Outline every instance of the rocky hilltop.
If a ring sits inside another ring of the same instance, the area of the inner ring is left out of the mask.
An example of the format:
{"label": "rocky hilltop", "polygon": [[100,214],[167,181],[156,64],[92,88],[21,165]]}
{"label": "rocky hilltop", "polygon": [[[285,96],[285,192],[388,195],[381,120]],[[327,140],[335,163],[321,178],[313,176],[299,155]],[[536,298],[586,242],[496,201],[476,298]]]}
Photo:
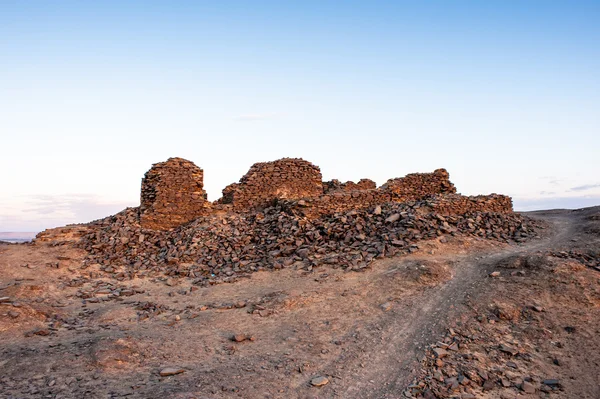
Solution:
{"label": "rocky hilltop", "polygon": [[179,158],[171,158],[165,162],[155,164],[145,175],[142,182],[140,207],[127,209],[116,215],[84,225],[46,231],[38,235],[37,240],[61,243],[66,233],[76,237],[79,246],[88,252],[86,266],[119,278],[162,275],[192,278],[196,284],[202,285],[225,281],[230,282],[255,271],[291,267],[309,270],[323,264],[350,270],[361,270],[377,259],[415,251],[419,241],[447,235],[470,235],[506,242],[513,241],[520,242],[534,234],[533,224],[513,211],[510,197],[496,194],[477,196],[458,195],[446,169],[439,169],[431,173],[417,173],[389,180],[378,189],[369,178],[356,182],[323,181],[319,167],[301,159],[286,158],[275,161],[254,164],[238,183],[231,184],[223,190],[223,197],[213,203],[207,201],[203,186],[203,170],[189,161]]}

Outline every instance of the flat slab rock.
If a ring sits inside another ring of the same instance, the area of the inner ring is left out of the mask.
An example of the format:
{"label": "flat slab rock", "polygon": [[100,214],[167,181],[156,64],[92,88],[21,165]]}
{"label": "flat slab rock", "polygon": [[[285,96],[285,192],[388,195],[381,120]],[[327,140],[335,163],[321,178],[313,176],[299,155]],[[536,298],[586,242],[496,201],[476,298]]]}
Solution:
{"label": "flat slab rock", "polygon": [[164,377],[169,376],[171,376],[183,373],[186,371],[184,369],[171,367],[167,367],[167,368],[162,369],[159,374]]}
{"label": "flat slab rock", "polygon": [[310,383],[311,383],[312,386],[314,386],[318,387],[326,385],[329,383],[329,379],[328,378],[323,376],[319,376],[312,379]]}

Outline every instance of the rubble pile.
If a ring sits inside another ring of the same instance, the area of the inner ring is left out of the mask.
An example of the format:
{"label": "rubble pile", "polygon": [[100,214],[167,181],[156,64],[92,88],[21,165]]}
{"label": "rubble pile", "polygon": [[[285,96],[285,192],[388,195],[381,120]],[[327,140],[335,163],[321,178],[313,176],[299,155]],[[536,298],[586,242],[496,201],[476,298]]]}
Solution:
{"label": "rubble pile", "polygon": [[519,215],[482,212],[471,212],[460,215],[443,216],[429,210],[428,201],[422,200],[405,203],[386,203],[373,208],[328,214],[315,219],[308,218],[295,209],[279,204],[255,213],[233,213],[202,217],[170,231],[145,230],[141,225],[135,209],[130,209],[95,223],[80,244],[89,252],[88,265],[96,265],[102,271],[121,278],[150,275],[178,276],[191,278],[200,285],[231,281],[238,277],[256,271],[292,267],[310,269],[325,264],[350,270],[360,270],[366,267],[375,259],[416,251],[419,241],[447,235],[463,234],[501,241],[520,241],[536,234],[533,225]]}
{"label": "rubble pile", "polygon": [[400,178],[389,179],[380,189],[388,192],[398,201],[405,201],[414,200],[425,197],[429,195],[440,194],[452,194],[456,193],[456,189],[449,179],[449,173],[444,169],[438,169],[431,173],[417,173],[409,174],[404,177]]}
{"label": "rubble pile", "polygon": [[232,204],[235,210],[249,210],[269,206],[274,199],[294,199],[308,197],[319,196],[323,194],[322,176],[319,168],[311,163],[299,158],[285,158],[271,162],[255,163],[250,169],[239,181],[228,186],[223,190],[223,196],[217,203],[224,204]]}
{"label": "rubble pile", "polygon": [[600,251],[588,250],[587,252],[583,252],[579,250],[574,250],[572,249],[568,251],[550,251],[549,255],[558,258],[567,259],[571,259],[575,260],[584,265],[594,269],[600,271]]}
{"label": "rubble pile", "polygon": [[[520,345],[517,341],[507,342],[507,338],[491,329],[482,331],[481,328],[449,329],[442,340],[431,346],[423,362],[424,375],[408,387],[405,397],[422,398],[465,398],[494,397],[493,393],[499,394],[499,397],[517,397],[523,395],[534,395],[538,397],[552,393],[561,393],[562,385],[559,380],[548,376],[536,374],[526,374],[521,371],[527,369],[526,365],[531,362],[532,354],[527,352],[531,345]],[[491,319],[501,322],[507,316],[500,313],[500,316],[490,315]],[[533,311],[525,308],[525,314]]]}
{"label": "rubble pile", "polygon": [[203,189],[203,170],[191,162],[181,158],[171,158],[164,162],[155,164],[145,175],[142,181],[140,215],[142,225],[146,228],[160,230],[166,230],[190,221],[206,213],[210,206],[206,193]]}
{"label": "rubble pile", "polygon": [[49,245],[56,246],[80,241],[81,239],[89,230],[87,225],[68,225],[70,226],[59,227],[45,230],[37,234],[35,238],[35,242],[44,243],[48,243]]}

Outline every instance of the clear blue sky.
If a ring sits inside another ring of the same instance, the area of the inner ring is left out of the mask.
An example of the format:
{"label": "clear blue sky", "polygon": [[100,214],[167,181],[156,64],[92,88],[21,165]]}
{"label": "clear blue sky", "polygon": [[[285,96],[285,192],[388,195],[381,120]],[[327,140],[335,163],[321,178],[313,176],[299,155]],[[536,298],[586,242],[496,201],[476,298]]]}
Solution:
{"label": "clear blue sky", "polygon": [[381,184],[392,177],[446,167],[460,192],[467,194],[498,192],[514,196],[516,209],[600,205],[600,1],[252,1],[70,1],[0,1],[0,231],[33,231],[73,222],[85,222],[139,203],[140,180],[151,164],[175,155],[189,159],[205,169],[205,186],[211,199],[219,199],[222,187],[239,179],[253,162],[273,160],[286,156],[302,157],[320,166],[325,179],[356,180],[366,176]]}

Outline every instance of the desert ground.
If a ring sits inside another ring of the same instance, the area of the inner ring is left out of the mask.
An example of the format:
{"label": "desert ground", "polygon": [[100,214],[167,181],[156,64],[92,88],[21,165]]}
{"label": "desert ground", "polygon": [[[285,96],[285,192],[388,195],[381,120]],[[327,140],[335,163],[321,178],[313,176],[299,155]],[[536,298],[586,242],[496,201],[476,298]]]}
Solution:
{"label": "desert ground", "polygon": [[[323,265],[309,270],[293,267],[255,272],[234,282],[197,287],[185,278],[136,278],[117,281],[81,267],[87,253],[76,246],[43,242],[0,245],[0,398],[293,398],[600,398],[600,207],[577,210],[559,210],[527,213],[538,222],[537,236],[520,243],[506,243],[470,236],[448,235],[419,242],[416,252],[378,260],[358,271]],[[81,299],[81,289],[94,289],[94,298]]]}

